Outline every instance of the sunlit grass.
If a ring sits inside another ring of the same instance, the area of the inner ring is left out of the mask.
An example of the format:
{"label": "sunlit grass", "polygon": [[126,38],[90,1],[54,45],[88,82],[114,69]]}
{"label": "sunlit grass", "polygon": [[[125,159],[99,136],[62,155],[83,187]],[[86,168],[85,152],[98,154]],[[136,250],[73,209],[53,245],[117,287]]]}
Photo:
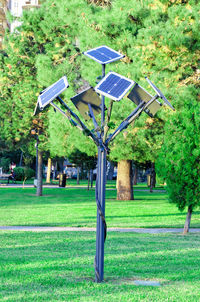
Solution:
{"label": "sunlit grass", "polygon": [[[66,188],[61,189],[57,188],[50,189],[46,188],[43,191],[43,196],[39,197],[35,196],[36,190],[32,188],[2,188],[0,191],[0,225],[22,225],[57,226],[96,227],[96,210],[95,193],[94,189],[89,191],[84,189]],[[186,211],[180,212],[175,205],[168,202],[166,193],[135,192],[135,200],[131,201],[116,201],[116,190],[107,190],[106,195],[106,218],[108,227],[183,227],[186,216]],[[200,217],[198,209],[192,215],[191,227],[200,227]]]}
{"label": "sunlit grass", "polygon": [[[200,276],[200,255],[199,251],[200,245],[200,234],[192,234],[185,236],[174,234],[157,234],[153,235],[126,233],[108,233],[105,249],[105,272],[104,276],[105,282],[101,284],[94,283],[94,269],[93,265],[95,252],[95,233],[89,232],[84,233],[78,232],[51,232],[43,233],[21,232],[0,232],[0,301],[7,301],[11,302],[22,301],[102,301],[115,302],[122,301],[171,301],[175,302],[185,301],[198,302],[200,298]],[[152,280],[160,282],[160,287],[134,286],[134,280]]]}

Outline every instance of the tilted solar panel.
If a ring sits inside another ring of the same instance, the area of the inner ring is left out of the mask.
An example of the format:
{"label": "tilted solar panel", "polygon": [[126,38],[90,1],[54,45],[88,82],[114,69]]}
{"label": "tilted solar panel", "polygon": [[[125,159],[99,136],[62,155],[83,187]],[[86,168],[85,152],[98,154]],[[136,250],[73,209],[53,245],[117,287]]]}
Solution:
{"label": "tilted solar panel", "polygon": [[106,46],[101,46],[84,52],[84,54],[97,62],[101,64],[107,64],[113,62],[117,60],[119,60],[125,56],[116,51]]}
{"label": "tilted solar panel", "polygon": [[152,96],[139,85],[138,86],[137,82],[127,97],[131,100],[137,105],[139,105],[143,100],[146,103],[152,99]]}
{"label": "tilted solar panel", "polygon": [[60,94],[67,88],[69,87],[68,83],[67,78],[68,77],[64,76],[63,77],[53,84],[43,91],[43,93],[38,97],[38,101],[41,109],[45,107],[46,106]]}
{"label": "tilted solar panel", "polygon": [[85,120],[89,120],[90,118],[89,109],[88,104],[90,104],[92,108],[94,115],[100,114],[101,112],[101,100],[100,98],[94,90],[93,86],[92,88],[91,86],[90,88],[83,91],[75,96],[71,98],[71,100],[80,113],[84,118]]}
{"label": "tilted solar panel", "polygon": [[108,97],[113,100],[118,101],[123,98],[130,89],[134,84],[135,82],[118,74],[113,72],[109,72],[99,83],[95,88],[96,92]]}
{"label": "tilted solar panel", "polygon": [[146,77],[147,82],[148,82],[155,91],[159,96],[171,109],[175,110],[175,109],[171,104],[166,98],[162,92]]}
{"label": "tilted solar panel", "polygon": [[[154,97],[150,95],[146,90],[136,83],[135,85],[127,97],[131,100],[137,105],[138,105],[142,102],[148,103],[148,102]],[[153,117],[157,112],[160,108],[161,104],[156,100],[154,100],[144,111],[151,117]]]}

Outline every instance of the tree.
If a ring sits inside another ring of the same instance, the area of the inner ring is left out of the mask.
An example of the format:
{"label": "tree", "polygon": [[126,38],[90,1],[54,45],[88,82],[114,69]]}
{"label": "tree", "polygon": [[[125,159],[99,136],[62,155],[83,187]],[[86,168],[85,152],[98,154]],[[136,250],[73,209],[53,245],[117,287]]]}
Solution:
{"label": "tree", "polygon": [[[93,13],[82,15],[87,35],[80,35],[80,48],[87,48],[94,47],[94,40],[97,45],[105,44],[125,54],[126,56],[121,64],[113,64],[112,69],[139,82],[145,88],[153,94],[143,79],[145,75],[155,82],[169,99],[174,99],[173,105],[177,104],[176,109],[181,110],[181,101],[179,105],[174,96],[180,80],[197,76],[198,40],[198,16],[199,4],[195,1],[129,1],[117,0],[112,2],[108,8],[101,8],[93,6]],[[163,140],[165,120],[169,119],[171,114],[167,111],[158,113],[159,120],[151,120],[151,125],[149,126],[148,118],[144,116],[137,121],[134,126],[127,129],[126,138],[125,140],[122,134],[113,144],[110,156],[119,162],[121,160],[129,160],[150,161],[155,162]],[[83,61],[82,68],[82,76],[91,82],[99,71],[99,67],[95,62],[91,68],[92,63],[88,61]],[[121,102],[121,106],[114,106],[113,116],[116,124],[131,110],[131,105],[125,100]],[[154,122],[160,131],[155,131]],[[152,134],[147,138],[147,132]],[[152,138],[155,142],[152,143]],[[149,137],[151,140],[149,144]]]}
{"label": "tree", "polygon": [[[39,152],[40,164],[42,164],[42,153],[49,150],[48,141],[48,119],[46,114],[39,114],[36,119],[32,117],[39,92],[60,78],[65,73],[71,79],[76,78],[76,72],[73,71],[73,67],[76,66],[75,62],[78,55],[75,43],[77,32],[77,19],[73,17],[74,13],[77,8],[78,1],[68,1],[67,7],[65,1],[47,1],[38,9],[24,12],[22,19],[22,25],[12,34],[7,32],[3,51],[1,53],[0,68],[1,66],[2,91],[0,104],[1,118],[1,138],[14,148],[19,148],[23,145],[29,146],[29,151],[35,153],[34,143],[34,139],[30,134],[31,129],[35,129],[39,134]],[[37,123],[33,122],[37,119]]]}
{"label": "tree", "polygon": [[183,94],[185,96],[184,103],[184,110],[176,112],[166,125],[166,135],[157,166],[157,170],[162,177],[167,181],[167,190],[169,194],[169,198],[170,202],[175,203],[181,212],[187,207],[187,215],[184,228],[184,234],[189,232],[191,217],[193,210],[200,206],[200,179],[199,175],[200,169],[200,141],[199,137],[200,129],[200,106],[198,98],[198,90],[193,87],[179,89],[179,98],[181,99]]}

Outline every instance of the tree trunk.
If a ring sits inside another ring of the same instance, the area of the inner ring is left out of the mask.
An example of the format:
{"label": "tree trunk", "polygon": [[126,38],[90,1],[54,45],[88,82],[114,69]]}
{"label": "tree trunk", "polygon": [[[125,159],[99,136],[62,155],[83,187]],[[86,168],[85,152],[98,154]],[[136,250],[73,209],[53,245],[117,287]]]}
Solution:
{"label": "tree trunk", "polygon": [[21,167],[22,166],[23,156],[23,151],[21,151],[20,159],[19,166]]}
{"label": "tree trunk", "polygon": [[42,152],[40,151],[38,151],[38,171],[37,186],[37,191],[36,195],[38,196],[42,196],[42,177],[43,176],[42,173],[43,175],[42,171],[43,173],[42,169],[43,171],[42,167],[43,169],[42,165],[43,161],[42,160]]}
{"label": "tree trunk", "polygon": [[48,158],[47,174],[46,177],[46,183],[50,183],[51,174],[51,170],[52,162],[51,158]]}
{"label": "tree trunk", "polygon": [[59,168],[60,173],[63,173],[64,171],[64,159],[62,158],[60,158],[58,162]]}
{"label": "tree trunk", "polygon": [[117,183],[117,200],[133,200],[133,186],[132,179],[133,181],[132,172],[132,161],[130,160],[121,160],[118,164]]}
{"label": "tree trunk", "polygon": [[81,184],[80,183],[80,172],[79,174],[80,170],[79,172],[79,167],[77,167],[77,185]]}
{"label": "tree trunk", "polygon": [[184,228],[183,234],[187,234],[189,231],[191,219],[192,213],[193,208],[192,210],[192,205],[190,205],[189,207],[188,205],[188,210],[185,223]]}
{"label": "tree trunk", "polygon": [[57,174],[57,161],[54,160],[53,163],[53,180],[56,180]]}
{"label": "tree trunk", "polygon": [[150,182],[150,192],[153,192],[153,188],[155,188],[156,180],[155,165],[155,163],[151,163],[151,167]]}
{"label": "tree trunk", "polygon": [[107,176],[107,180],[112,180],[114,171],[114,162],[110,161],[109,163],[109,167]]}
{"label": "tree trunk", "polygon": [[90,183],[90,171],[89,168],[87,173],[88,175],[88,184],[87,188],[89,191]]}
{"label": "tree trunk", "polygon": [[93,170],[91,168],[90,174],[91,188],[93,188],[93,178],[94,180]]}
{"label": "tree trunk", "polygon": [[134,166],[134,170],[133,181],[133,185],[137,185],[137,179],[138,171],[136,166]]}

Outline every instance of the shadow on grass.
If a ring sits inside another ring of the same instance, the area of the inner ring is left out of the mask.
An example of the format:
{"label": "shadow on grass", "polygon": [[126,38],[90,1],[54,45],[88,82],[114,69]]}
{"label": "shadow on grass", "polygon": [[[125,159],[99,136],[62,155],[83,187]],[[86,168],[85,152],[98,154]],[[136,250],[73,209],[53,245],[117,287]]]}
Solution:
{"label": "shadow on grass", "polygon": [[[15,294],[24,293],[28,292],[37,295],[46,294],[46,291],[61,293],[63,288],[67,288],[66,299],[70,293],[82,290],[83,284],[88,283],[93,283],[94,277],[94,271],[93,264],[95,252],[95,233],[67,232],[46,233],[8,232],[0,233],[1,246],[0,250],[1,264],[1,282],[0,286],[1,294],[7,297],[15,292]],[[190,282],[199,281],[200,267],[199,269],[200,255],[197,251],[200,247],[200,234],[191,234],[188,236],[182,236],[174,234],[158,234],[154,235],[140,234],[125,234],[113,233],[108,236],[105,248],[105,280],[113,285],[117,279],[121,283],[128,278],[145,280],[146,279],[165,281],[166,282],[179,281]],[[126,290],[123,287],[119,290]]]}

